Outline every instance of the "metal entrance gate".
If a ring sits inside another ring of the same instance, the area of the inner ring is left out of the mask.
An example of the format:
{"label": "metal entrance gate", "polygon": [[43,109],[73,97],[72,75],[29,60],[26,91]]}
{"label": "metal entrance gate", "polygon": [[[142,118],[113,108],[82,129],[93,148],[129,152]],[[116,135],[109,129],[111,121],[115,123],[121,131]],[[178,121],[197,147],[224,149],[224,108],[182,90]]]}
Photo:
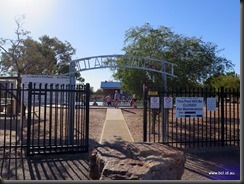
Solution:
{"label": "metal entrance gate", "polygon": [[[239,90],[222,88],[218,90],[201,88],[197,89],[188,89],[170,88],[166,92],[145,88],[144,91],[144,116],[143,118],[144,126],[143,130],[144,134],[143,138],[144,142],[159,142],[173,146],[178,147],[222,146],[230,145],[239,146],[240,142],[240,94]],[[186,117],[176,118],[176,108],[175,104],[176,97],[203,97],[204,100],[203,117]],[[208,97],[212,97],[216,98],[216,111],[208,111],[206,102]],[[172,108],[165,108],[165,97],[172,97],[167,99],[173,100]],[[159,99],[159,108],[151,108],[152,99]]]}
{"label": "metal entrance gate", "polygon": [[7,155],[15,158],[17,157],[21,157],[23,151],[27,155],[73,152],[87,152],[89,145],[89,104],[90,88],[89,84],[76,86],[52,85],[48,86],[43,84],[34,84],[30,83],[28,87],[23,86],[21,92],[21,97],[23,105],[19,114],[20,98],[18,95],[18,90],[12,86],[2,85],[0,87],[1,100],[0,103],[0,139],[0,155],[4,156]]}
{"label": "metal entrance gate", "polygon": [[32,85],[30,82],[28,90],[28,116],[27,139],[27,155],[46,153],[76,152],[88,152],[88,142],[89,138],[88,134],[89,130],[89,92],[90,88],[88,83],[86,86],[57,86],[51,85],[49,89],[48,85],[42,86]]}

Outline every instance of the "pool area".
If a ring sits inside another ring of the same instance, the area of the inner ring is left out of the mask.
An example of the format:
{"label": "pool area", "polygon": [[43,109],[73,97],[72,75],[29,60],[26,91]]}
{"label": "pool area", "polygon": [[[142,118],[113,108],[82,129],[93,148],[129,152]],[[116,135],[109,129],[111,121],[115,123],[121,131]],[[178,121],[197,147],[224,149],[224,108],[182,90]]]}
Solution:
{"label": "pool area", "polygon": [[[129,107],[130,105],[130,103],[128,102],[123,102],[119,103],[119,106],[124,107]],[[102,101],[98,102],[100,101],[95,102],[99,105],[97,106],[107,106],[106,102],[100,102]],[[93,101],[90,101],[89,104],[91,106],[93,106]]]}
{"label": "pool area", "polygon": [[[104,106],[104,102],[95,102],[99,105],[97,106]],[[93,101],[90,101],[89,104],[91,107],[93,105]]]}

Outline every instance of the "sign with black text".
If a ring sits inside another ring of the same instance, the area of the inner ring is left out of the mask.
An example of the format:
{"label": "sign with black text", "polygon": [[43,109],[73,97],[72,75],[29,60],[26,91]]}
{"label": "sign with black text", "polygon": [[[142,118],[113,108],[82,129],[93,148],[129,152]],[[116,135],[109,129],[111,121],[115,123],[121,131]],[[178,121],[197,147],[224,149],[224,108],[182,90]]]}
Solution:
{"label": "sign with black text", "polygon": [[203,97],[176,97],[176,116],[177,118],[188,117],[203,117],[204,107],[204,101]]}
{"label": "sign with black text", "polygon": [[[70,80],[68,76],[60,76],[42,75],[34,75],[29,74],[25,75],[22,75],[22,85],[24,85],[24,89],[28,89],[28,85],[30,81],[31,82],[33,83],[33,88],[38,89],[39,89],[41,83],[41,89],[45,89],[45,85],[47,84],[47,89],[50,89],[50,85],[53,85],[53,88],[55,88],[55,85],[59,84],[59,89],[61,89],[61,84],[62,85],[64,86],[63,88],[65,89],[67,84],[68,85],[70,84]],[[52,93],[53,100],[54,98],[55,100],[55,95],[61,96],[61,93],[63,98],[58,100],[61,102],[59,103],[66,103],[67,99],[67,97],[66,92],[62,92],[61,91],[59,92]],[[43,95],[40,89],[40,91],[38,90],[35,91],[40,93],[35,95],[34,95],[36,103],[37,102],[45,103],[44,102],[44,92]],[[24,93],[24,103],[27,103],[28,97],[28,93]],[[50,100],[50,92],[48,92],[46,96],[48,103]],[[35,87],[34,85],[35,83]]]}

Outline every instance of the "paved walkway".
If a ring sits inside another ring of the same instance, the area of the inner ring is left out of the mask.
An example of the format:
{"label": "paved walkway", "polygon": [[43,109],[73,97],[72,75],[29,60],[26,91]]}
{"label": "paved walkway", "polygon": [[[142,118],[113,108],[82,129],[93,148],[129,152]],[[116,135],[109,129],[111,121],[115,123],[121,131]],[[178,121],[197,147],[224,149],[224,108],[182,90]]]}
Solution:
{"label": "paved walkway", "polygon": [[133,138],[125,121],[121,109],[117,109],[109,108],[107,110],[106,118],[104,124],[100,141],[100,144],[109,143],[122,142],[120,141],[134,142]]}

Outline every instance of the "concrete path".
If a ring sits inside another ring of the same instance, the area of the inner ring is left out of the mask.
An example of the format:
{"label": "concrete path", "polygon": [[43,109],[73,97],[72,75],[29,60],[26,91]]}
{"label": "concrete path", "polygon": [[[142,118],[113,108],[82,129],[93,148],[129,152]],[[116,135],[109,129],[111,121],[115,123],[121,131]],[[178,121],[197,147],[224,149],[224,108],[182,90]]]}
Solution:
{"label": "concrete path", "polygon": [[122,142],[120,141],[134,142],[133,138],[124,119],[121,109],[117,109],[109,108],[107,110],[106,118],[104,124],[100,141],[100,144],[109,143]]}

